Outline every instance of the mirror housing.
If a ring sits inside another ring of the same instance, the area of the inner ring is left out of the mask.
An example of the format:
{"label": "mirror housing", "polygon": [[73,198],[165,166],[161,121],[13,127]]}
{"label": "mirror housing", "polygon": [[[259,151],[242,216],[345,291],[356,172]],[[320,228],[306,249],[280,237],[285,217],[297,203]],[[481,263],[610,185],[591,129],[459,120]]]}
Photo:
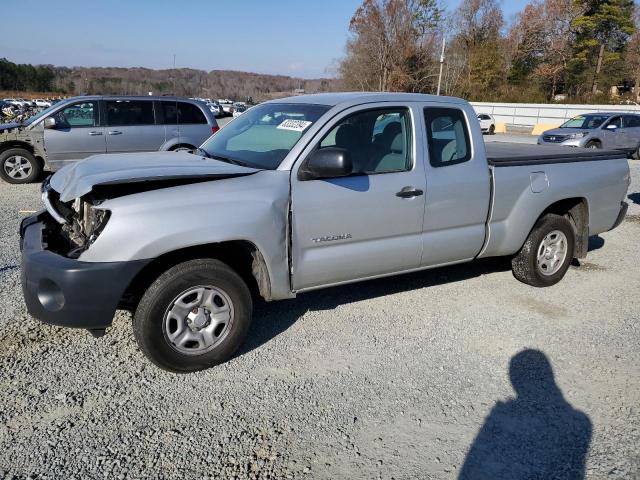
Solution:
{"label": "mirror housing", "polygon": [[344,177],[353,174],[353,166],[350,153],[348,150],[336,147],[328,147],[314,151],[308,158],[301,167],[298,173],[298,179],[302,181],[330,178]]}
{"label": "mirror housing", "polygon": [[44,119],[43,124],[43,125],[45,129],[52,129],[56,128],[56,121],[54,117],[48,117]]}
{"label": "mirror housing", "polygon": [[614,124],[608,124],[606,127],[607,130],[615,131],[617,128],[618,127]]}

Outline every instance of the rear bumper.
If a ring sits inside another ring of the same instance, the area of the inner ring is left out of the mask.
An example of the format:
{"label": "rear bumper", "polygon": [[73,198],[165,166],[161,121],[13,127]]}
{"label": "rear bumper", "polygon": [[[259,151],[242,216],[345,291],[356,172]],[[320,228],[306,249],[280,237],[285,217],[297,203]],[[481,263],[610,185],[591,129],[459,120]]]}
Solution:
{"label": "rear bumper", "polygon": [[22,256],[21,273],[22,290],[27,308],[31,315],[42,322],[60,326],[91,329],[103,329],[111,325],[116,310],[125,290],[135,276],[149,261],[145,260],[128,262],[94,263],[67,258],[47,250],[43,242],[43,232],[46,228],[47,213],[43,212],[23,220],[20,229]]}
{"label": "rear bumper", "polygon": [[625,201],[621,202],[620,210],[617,218],[610,230],[612,230],[618,227],[623,221],[626,215],[628,209],[628,205]]}

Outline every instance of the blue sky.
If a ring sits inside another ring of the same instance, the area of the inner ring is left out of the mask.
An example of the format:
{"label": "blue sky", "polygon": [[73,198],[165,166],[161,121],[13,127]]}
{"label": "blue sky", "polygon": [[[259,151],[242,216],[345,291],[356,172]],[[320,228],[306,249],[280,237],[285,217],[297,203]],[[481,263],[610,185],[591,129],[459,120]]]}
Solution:
{"label": "blue sky", "polygon": [[[164,68],[172,66],[174,53],[177,67],[189,67],[207,70],[224,69],[283,74],[311,78],[330,75],[335,61],[343,55],[349,21],[361,0],[172,0],[118,0],[98,1],[76,0],[1,0],[0,15],[3,19],[0,56],[19,63],[45,63],[68,66],[110,66]],[[505,17],[509,19],[526,4],[527,0],[502,0]],[[442,3],[453,10],[458,4],[459,0],[449,0]]]}

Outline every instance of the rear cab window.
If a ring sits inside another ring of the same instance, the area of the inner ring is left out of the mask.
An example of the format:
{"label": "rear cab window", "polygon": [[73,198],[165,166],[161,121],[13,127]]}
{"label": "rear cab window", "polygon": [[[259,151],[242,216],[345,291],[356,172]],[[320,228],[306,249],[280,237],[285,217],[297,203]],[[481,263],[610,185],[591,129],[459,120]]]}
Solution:
{"label": "rear cab window", "polygon": [[437,168],[463,163],[471,160],[471,143],[467,123],[463,111],[456,108],[425,108],[424,113],[430,165]]}

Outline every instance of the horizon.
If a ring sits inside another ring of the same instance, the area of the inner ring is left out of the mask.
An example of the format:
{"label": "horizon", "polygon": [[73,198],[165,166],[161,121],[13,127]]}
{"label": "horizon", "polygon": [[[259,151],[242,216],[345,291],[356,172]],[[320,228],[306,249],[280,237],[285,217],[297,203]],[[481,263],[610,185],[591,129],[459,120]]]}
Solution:
{"label": "horizon", "polygon": [[[178,12],[172,2],[144,0],[131,4],[124,0],[115,0],[108,5],[93,4],[89,8],[80,0],[69,0],[62,14],[58,6],[39,0],[8,0],[2,7],[6,18],[17,17],[37,11],[39,17],[65,19],[61,21],[39,24],[37,29],[25,36],[20,22],[5,22],[3,38],[17,38],[21,40],[3,48],[0,56],[14,63],[48,65],[71,68],[145,68],[153,70],[169,70],[174,68],[207,71],[230,71],[285,76],[307,80],[337,77],[335,67],[344,54],[350,20],[362,0],[327,0],[322,8],[299,4],[293,0],[284,0],[274,4],[249,0],[211,3],[199,0],[181,6]],[[527,0],[501,1],[505,19],[508,23],[527,4]],[[441,2],[448,11],[456,9],[461,0]],[[309,17],[321,28],[308,28]],[[203,26],[194,29],[191,22]],[[244,15],[251,10],[251,16]]]}

